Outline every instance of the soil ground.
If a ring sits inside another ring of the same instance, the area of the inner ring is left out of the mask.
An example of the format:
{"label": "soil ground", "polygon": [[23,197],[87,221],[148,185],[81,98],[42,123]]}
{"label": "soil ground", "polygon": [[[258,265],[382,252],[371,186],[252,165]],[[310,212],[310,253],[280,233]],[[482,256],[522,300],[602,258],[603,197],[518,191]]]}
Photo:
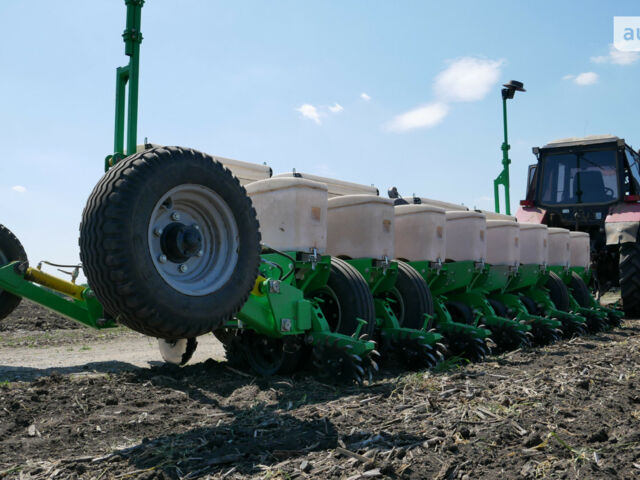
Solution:
{"label": "soil ground", "polygon": [[182,368],[160,364],[155,342],[124,329],[92,332],[25,302],[0,327],[0,478],[100,478],[247,478],[278,479],[301,478],[342,479],[396,478],[401,479],[640,478],[640,321],[627,320],[621,329],[562,342],[544,348],[512,352],[477,364],[461,365],[448,361],[436,371],[406,373],[388,365],[370,386],[331,386],[308,374],[262,379],[227,366],[214,339],[202,338],[194,363]]}

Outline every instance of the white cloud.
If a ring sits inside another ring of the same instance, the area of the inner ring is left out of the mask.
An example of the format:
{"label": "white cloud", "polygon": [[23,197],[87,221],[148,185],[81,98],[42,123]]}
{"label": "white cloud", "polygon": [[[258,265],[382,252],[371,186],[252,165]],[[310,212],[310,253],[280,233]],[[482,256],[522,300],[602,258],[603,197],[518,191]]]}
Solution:
{"label": "white cloud", "polygon": [[300,112],[302,116],[313,121],[320,126],[321,123],[320,114],[315,106],[308,104],[304,104],[294,110]]}
{"label": "white cloud", "polygon": [[446,103],[436,102],[417,107],[395,117],[388,125],[389,130],[398,132],[402,132],[419,128],[430,128],[440,124],[449,112],[449,107]]}
{"label": "white cloud", "polygon": [[333,113],[338,113],[344,110],[344,109],[341,105],[336,102],[333,106],[329,106],[328,109]]}
{"label": "white cloud", "polygon": [[580,86],[585,86],[592,85],[598,82],[599,78],[598,74],[594,72],[584,72],[577,75],[568,74],[561,78],[566,81],[571,80],[576,84]]}
{"label": "white cloud", "polygon": [[498,81],[500,77],[503,60],[492,60],[470,57],[462,57],[449,63],[448,67],[441,71],[436,77],[434,84],[435,94],[438,100],[417,107],[395,117],[388,123],[387,128],[392,131],[400,132],[420,128],[431,128],[442,122],[449,112],[449,104],[456,102],[470,102],[484,99]]}
{"label": "white cloud", "polygon": [[27,191],[26,187],[25,187],[21,185],[16,185],[12,187],[12,190],[19,193],[24,193]]}
{"label": "white cloud", "polygon": [[366,101],[370,101],[371,100],[371,96],[364,92],[363,92],[360,94],[360,98]]}
{"label": "white cloud", "polygon": [[503,60],[492,60],[469,57],[464,57],[454,61],[444,70],[437,75],[434,87],[436,95],[442,100],[453,102],[465,102],[482,100],[488,94],[498,81],[500,77]]}
{"label": "white cloud", "polygon": [[637,61],[640,57],[640,52],[626,51],[621,51],[615,48],[614,44],[609,44],[609,51],[608,55],[591,57],[591,61],[598,64],[609,63],[619,65],[628,65],[632,64]]}
{"label": "white cloud", "polygon": [[573,81],[576,84],[580,86],[585,86],[592,85],[598,82],[599,77],[597,73],[593,72],[585,72],[577,75]]}

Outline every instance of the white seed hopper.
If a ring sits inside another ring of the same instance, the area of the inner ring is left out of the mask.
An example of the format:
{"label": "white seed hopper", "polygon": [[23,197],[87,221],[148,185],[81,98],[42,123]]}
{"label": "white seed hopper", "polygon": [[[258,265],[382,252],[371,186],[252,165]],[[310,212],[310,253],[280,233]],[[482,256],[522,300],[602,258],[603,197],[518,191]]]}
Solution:
{"label": "white seed hopper", "polygon": [[372,195],[347,195],[339,197],[330,198],[328,202],[328,214],[327,251],[330,255],[354,258],[394,259],[394,208],[392,200]]}
{"label": "white seed hopper", "polygon": [[256,211],[263,242],[267,245],[280,250],[310,252],[316,249],[318,253],[324,253],[326,249],[327,235],[327,215],[328,199],[327,188],[324,184],[301,178],[271,178],[251,183],[245,187]]}
{"label": "white seed hopper", "polygon": [[486,246],[486,219],[484,214],[473,211],[446,211],[446,259],[454,261],[474,261],[478,262],[485,261],[487,249]]}
{"label": "white seed hopper", "polygon": [[445,209],[428,205],[414,204],[410,205],[398,205],[394,207],[395,215],[395,257],[410,261],[418,261],[445,262],[446,237],[445,235],[446,223]]}
{"label": "white seed hopper", "polygon": [[520,263],[524,265],[546,265],[548,261],[548,228],[545,224],[524,223],[520,223]]}
{"label": "white seed hopper", "polygon": [[548,228],[549,235],[548,248],[548,265],[568,267],[570,263],[570,234],[569,230],[561,228]]}

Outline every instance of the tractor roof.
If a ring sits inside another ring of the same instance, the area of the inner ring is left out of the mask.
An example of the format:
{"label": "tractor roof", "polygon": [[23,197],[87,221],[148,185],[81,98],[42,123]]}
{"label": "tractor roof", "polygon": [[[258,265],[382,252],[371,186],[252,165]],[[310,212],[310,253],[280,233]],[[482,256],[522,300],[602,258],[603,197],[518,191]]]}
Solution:
{"label": "tractor roof", "polygon": [[541,148],[555,148],[572,146],[591,145],[605,143],[617,142],[621,141],[623,143],[625,141],[616,136],[610,135],[589,135],[591,136],[579,137],[572,137],[555,140],[550,142]]}

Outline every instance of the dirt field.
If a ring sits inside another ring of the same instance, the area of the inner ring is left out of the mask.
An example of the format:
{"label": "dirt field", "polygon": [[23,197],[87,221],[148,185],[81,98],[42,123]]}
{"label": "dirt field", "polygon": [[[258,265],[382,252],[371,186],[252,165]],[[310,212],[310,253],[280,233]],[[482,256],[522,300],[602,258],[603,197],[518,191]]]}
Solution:
{"label": "dirt field", "polygon": [[[334,479],[405,478],[463,479],[564,478],[639,478],[640,474],[640,321],[626,321],[623,329],[559,343],[543,349],[513,352],[475,365],[444,364],[439,372],[403,373],[388,367],[371,386],[337,387],[320,383],[307,374],[265,380],[228,368],[213,340],[201,342],[196,363],[181,369],[159,364],[154,342],[123,329],[92,333],[26,303],[0,326],[0,478],[144,478],[250,478],[273,479],[306,478]],[[20,370],[13,360],[19,354],[32,365]],[[94,358],[112,353],[109,362]],[[57,358],[61,348],[67,359]]]}

